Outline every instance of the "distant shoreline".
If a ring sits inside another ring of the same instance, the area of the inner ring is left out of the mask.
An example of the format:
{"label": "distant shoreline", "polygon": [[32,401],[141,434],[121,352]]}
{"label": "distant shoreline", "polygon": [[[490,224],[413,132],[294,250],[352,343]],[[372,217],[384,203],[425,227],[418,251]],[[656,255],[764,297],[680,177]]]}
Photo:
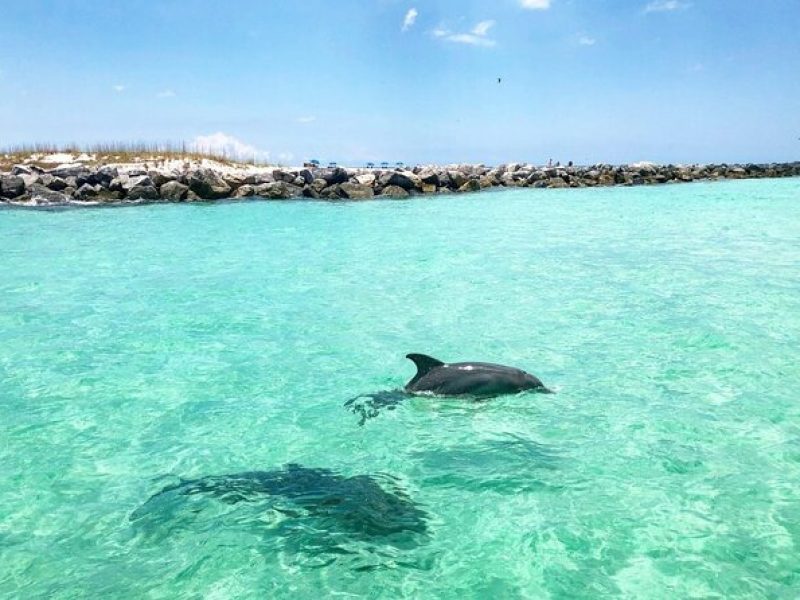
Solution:
{"label": "distant shoreline", "polygon": [[302,198],[353,201],[377,198],[406,198],[411,196],[471,192],[501,188],[572,188],[653,185],[707,180],[800,177],[800,162],[764,164],[659,165],[650,163],[624,165],[560,166],[545,167],[519,163],[489,167],[482,165],[417,166],[406,168],[341,168],[267,167],[216,161],[212,159],[186,159],[171,157],[120,163],[76,160],[49,165],[40,161],[27,160],[0,169],[0,204],[30,207],[87,206],[238,199],[281,199]]}

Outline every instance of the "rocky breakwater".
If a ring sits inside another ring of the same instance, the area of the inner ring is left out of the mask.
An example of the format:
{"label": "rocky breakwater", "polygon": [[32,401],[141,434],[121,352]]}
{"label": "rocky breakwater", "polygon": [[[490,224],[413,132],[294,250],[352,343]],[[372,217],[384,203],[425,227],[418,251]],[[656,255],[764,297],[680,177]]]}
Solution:
{"label": "rocky breakwater", "polygon": [[296,169],[217,166],[193,166],[187,162],[182,168],[149,168],[145,165],[112,165],[92,166],[72,164],[45,169],[32,165],[17,165],[0,175],[0,202],[13,205],[44,207],[72,205],[136,204],[162,202],[188,202],[230,199],[279,199],[306,198],[330,200],[360,200],[376,198],[406,198],[414,195],[479,191],[484,189],[505,187],[566,188],[649,185],[707,180],[800,176],[800,162],[779,164],[711,165],[674,166],[645,163],[620,166],[606,165],[555,167],[539,167],[526,164],[511,164],[489,167],[482,165],[421,166],[408,169],[383,170],[369,169]]}

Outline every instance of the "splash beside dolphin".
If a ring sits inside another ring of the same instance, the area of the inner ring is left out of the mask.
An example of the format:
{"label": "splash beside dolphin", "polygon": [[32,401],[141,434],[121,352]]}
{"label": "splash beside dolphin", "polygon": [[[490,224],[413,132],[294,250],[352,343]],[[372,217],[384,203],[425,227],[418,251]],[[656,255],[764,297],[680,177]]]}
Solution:
{"label": "splash beside dolphin", "polygon": [[445,363],[432,357],[420,354],[408,354],[407,358],[414,362],[418,370],[417,374],[406,384],[405,390],[410,393],[428,392],[445,396],[470,396],[483,398],[516,393],[528,390],[545,393],[551,393],[538,378],[522,370],[512,367],[488,363],[477,362]]}

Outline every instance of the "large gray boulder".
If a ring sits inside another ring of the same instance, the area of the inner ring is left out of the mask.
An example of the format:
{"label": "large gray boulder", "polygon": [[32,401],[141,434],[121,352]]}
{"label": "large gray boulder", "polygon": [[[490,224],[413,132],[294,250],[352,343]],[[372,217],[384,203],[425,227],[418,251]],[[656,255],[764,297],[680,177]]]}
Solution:
{"label": "large gray boulder", "polygon": [[49,171],[52,175],[66,179],[67,177],[86,178],[90,175],[89,169],[82,165],[78,164],[79,165],[61,165]]}
{"label": "large gray boulder", "polygon": [[147,175],[139,175],[128,178],[124,183],[125,187],[129,189],[133,187],[150,186],[154,186],[152,179]]}
{"label": "large gray boulder", "polygon": [[503,186],[510,187],[514,186],[516,181],[513,172],[506,171],[500,178],[500,182]]}
{"label": "large gray boulder", "polygon": [[28,194],[32,203],[38,205],[59,205],[68,204],[70,200],[69,196],[63,193],[51,190],[45,186],[40,184],[35,184],[28,190]]}
{"label": "large gray boulder", "polygon": [[314,194],[316,194],[311,197],[318,197],[327,186],[328,185],[326,179],[318,178],[313,180],[311,184],[308,186]]}
{"label": "large gray boulder", "polygon": [[44,182],[41,175],[37,174],[30,174],[28,175],[20,175],[21,179],[22,178],[26,188],[27,188],[34,184],[43,184]]}
{"label": "large gray boulder", "polygon": [[66,188],[67,184],[65,180],[59,177],[51,176],[47,175],[47,179],[44,183],[48,188],[54,191],[60,191]]}
{"label": "large gray boulder", "polygon": [[360,174],[355,177],[356,182],[362,185],[374,186],[372,185],[376,182],[376,177],[374,173],[363,173],[365,174]]}
{"label": "large gray boulder", "polygon": [[747,171],[742,167],[735,167],[730,169],[727,175],[729,178],[740,179],[747,177]]}
{"label": "large gray boulder", "polygon": [[381,195],[386,197],[395,198],[408,198],[410,194],[407,190],[399,186],[394,185],[390,185],[383,188]]}
{"label": "large gray boulder", "polygon": [[475,192],[480,190],[481,188],[479,180],[475,179],[469,179],[460,187],[458,189],[459,192]]}
{"label": "large gray boulder", "polygon": [[351,199],[368,199],[374,197],[374,192],[372,186],[355,183],[346,182],[339,185],[339,189],[342,196]]}
{"label": "large gray boulder", "polygon": [[127,180],[120,177],[115,178],[109,183],[108,188],[109,190],[120,192],[124,194],[126,191],[126,184]]}
{"label": "large gray boulder", "polygon": [[83,202],[88,202],[93,200],[97,196],[99,192],[100,186],[91,185],[87,183],[85,183],[78,188],[73,195],[76,200]]}
{"label": "large gray boulder", "polygon": [[[318,191],[311,185],[304,185],[302,192],[303,197],[315,199],[319,199],[321,196],[320,191]],[[321,180],[316,180],[319,181]]]}
{"label": "large gray boulder", "polygon": [[148,175],[141,175],[130,178],[125,186],[126,190],[126,197],[131,200],[155,200],[159,199],[159,192]]}
{"label": "large gray boulder", "polygon": [[281,181],[277,181],[275,182],[263,184],[256,186],[255,191],[255,195],[265,198],[274,199],[285,199],[300,196],[303,190],[297,186]]}
{"label": "large gray boulder", "polygon": [[320,197],[332,200],[336,200],[344,197],[344,194],[340,190],[341,184],[334,184],[323,189],[319,195]]}
{"label": "large gray boulder", "polygon": [[110,190],[101,186],[97,186],[97,194],[94,199],[95,201],[102,202],[117,202],[123,198],[123,194],[120,192]]}
{"label": "large gray boulder", "polygon": [[159,195],[158,190],[153,186],[135,186],[128,191],[127,196],[128,200],[159,200]]}
{"label": "large gray boulder", "polygon": [[234,193],[233,197],[238,198],[251,197],[255,195],[255,186],[250,184],[244,184],[239,186]]}
{"label": "large gray boulder", "polygon": [[25,175],[29,175],[34,174],[30,167],[23,165],[14,165],[11,171],[11,175],[18,175],[20,176]]}
{"label": "large gray boulder", "polygon": [[158,188],[159,188],[166,183],[171,180],[171,179],[161,172],[156,170],[152,170],[148,172],[148,173],[153,185]]}
{"label": "large gray boulder", "polygon": [[192,172],[189,176],[188,180],[189,188],[202,199],[218,199],[227,198],[231,196],[233,190],[218,173],[209,169],[203,169]]}
{"label": "large gray boulder", "polygon": [[541,180],[545,178],[542,172],[537,170],[533,170],[526,180],[526,185],[530,186]]}
{"label": "large gray boulder", "polygon": [[460,170],[449,170],[448,173],[450,180],[450,185],[451,189],[459,189],[468,181],[468,177]]}
{"label": "large gray boulder", "polygon": [[119,173],[117,167],[103,166],[87,176],[84,176],[79,178],[92,185],[100,185],[106,188],[108,188],[110,184],[115,178],[119,177]]}
{"label": "large gray boulder", "polygon": [[417,174],[422,183],[436,186],[440,186],[440,181],[439,174],[431,168],[424,168]]}
{"label": "large gray boulder", "polygon": [[223,176],[224,181],[234,190],[236,190],[243,185],[253,185],[256,183],[256,179],[254,175],[246,175],[243,173],[230,173]]}
{"label": "large gray boulder", "polygon": [[382,187],[395,186],[400,187],[407,191],[420,187],[421,182],[420,177],[409,171],[390,171],[382,174],[379,179],[379,182]]}
{"label": "large gray boulder", "polygon": [[314,177],[310,170],[306,169],[301,169],[297,174],[297,176],[303,179],[304,184],[309,184],[313,181]]}
{"label": "large gray boulder", "polygon": [[25,191],[25,183],[22,177],[12,175],[10,176],[0,176],[0,197],[11,198],[15,198],[22,195]]}
{"label": "large gray boulder", "polygon": [[272,172],[263,172],[261,173],[257,173],[254,177],[254,181],[252,182],[256,185],[259,185],[267,183],[271,183],[275,181],[274,176],[273,178]]}
{"label": "large gray boulder", "polygon": [[296,174],[280,169],[275,169],[272,173],[273,177],[276,182],[282,181],[286,183],[293,183],[296,177]]}
{"label": "large gray boulder", "polygon": [[614,174],[606,172],[604,172],[599,175],[597,179],[597,183],[602,186],[612,186],[616,184],[616,179]]}
{"label": "large gray boulder", "polygon": [[294,198],[301,197],[303,193],[303,188],[300,186],[292,184],[285,184],[285,193],[287,198]]}
{"label": "large gray boulder", "polygon": [[159,187],[160,197],[163,199],[173,202],[177,202],[185,200],[190,187],[177,181],[168,181]]}
{"label": "large gray boulder", "polygon": [[326,182],[328,186],[334,185],[348,181],[349,176],[346,170],[342,168],[334,168],[332,169],[323,169],[318,171],[314,174],[316,178],[322,179]]}

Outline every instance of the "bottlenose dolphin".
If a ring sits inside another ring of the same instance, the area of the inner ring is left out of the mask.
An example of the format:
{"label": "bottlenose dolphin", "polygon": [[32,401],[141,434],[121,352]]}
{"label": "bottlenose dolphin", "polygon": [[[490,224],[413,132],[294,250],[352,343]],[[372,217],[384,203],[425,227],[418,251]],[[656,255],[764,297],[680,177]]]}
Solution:
{"label": "bottlenose dolphin", "polygon": [[181,481],[166,487],[152,496],[130,516],[135,521],[148,517],[161,522],[180,498],[201,495],[229,504],[265,502],[269,498],[278,498],[289,502],[281,505],[272,504],[265,507],[279,512],[288,517],[313,519],[317,529],[341,532],[360,539],[369,539],[403,533],[426,533],[428,515],[389,479],[390,491],[381,486],[372,475],[343,476],[325,468],[310,468],[290,463],[285,468],[271,471],[253,471]]}
{"label": "bottlenose dolphin", "polygon": [[446,396],[469,396],[486,398],[529,390],[546,393],[551,393],[538,378],[519,369],[501,365],[479,362],[445,363],[432,357],[420,354],[408,354],[407,358],[414,362],[418,370],[417,374],[406,384],[405,391],[412,393],[428,392]]}

